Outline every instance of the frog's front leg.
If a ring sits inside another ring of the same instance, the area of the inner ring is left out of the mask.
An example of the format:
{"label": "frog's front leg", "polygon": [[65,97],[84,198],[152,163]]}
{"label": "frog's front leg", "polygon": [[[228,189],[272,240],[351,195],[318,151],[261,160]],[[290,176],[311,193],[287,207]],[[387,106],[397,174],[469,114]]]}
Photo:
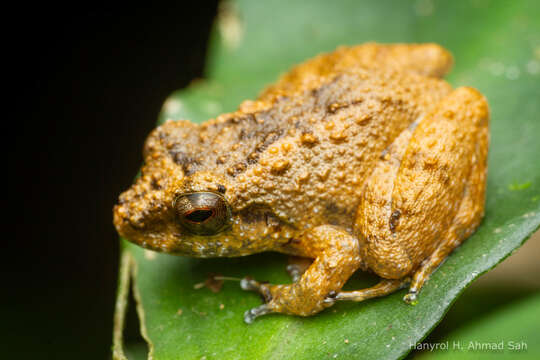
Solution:
{"label": "frog's front leg", "polygon": [[330,295],[338,292],[349,278],[361,265],[358,240],[346,232],[336,227],[325,225],[314,228],[307,232],[299,239],[299,243],[294,245],[303,255],[314,258],[313,262],[296,283],[285,285],[262,284],[250,279],[244,279],[241,284],[242,288],[246,290],[254,290],[259,292],[265,297],[266,303],[245,313],[244,320],[250,324],[256,317],[270,313],[280,313],[304,316],[312,315],[333,304],[324,300]]}

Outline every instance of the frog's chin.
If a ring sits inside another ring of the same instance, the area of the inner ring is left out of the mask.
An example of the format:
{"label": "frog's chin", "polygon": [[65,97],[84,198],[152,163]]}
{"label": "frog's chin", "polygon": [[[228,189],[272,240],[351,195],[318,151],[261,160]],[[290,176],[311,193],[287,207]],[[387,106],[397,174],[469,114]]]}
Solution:
{"label": "frog's chin", "polygon": [[180,245],[174,249],[172,249],[168,252],[175,255],[199,258],[210,258],[233,257],[239,257],[253,254],[253,251],[238,248],[230,245],[228,246],[224,245],[222,241],[218,239],[207,238],[202,242],[195,242],[185,241]]}
{"label": "frog's chin", "polygon": [[180,256],[199,258],[236,257],[248,255],[257,252],[251,247],[244,246],[246,242],[236,240],[232,233],[224,237],[222,233],[215,236],[196,235],[174,232],[164,232],[148,233],[142,234],[137,232],[121,233],[122,237],[134,244],[148,250]]}
{"label": "frog's chin", "polygon": [[[209,258],[226,257],[230,257],[225,254],[220,254],[214,251],[200,250],[195,251],[195,250],[190,249],[188,250],[178,250],[165,252],[171,255],[178,256],[196,258]],[[148,250],[160,251],[159,249],[150,249]]]}

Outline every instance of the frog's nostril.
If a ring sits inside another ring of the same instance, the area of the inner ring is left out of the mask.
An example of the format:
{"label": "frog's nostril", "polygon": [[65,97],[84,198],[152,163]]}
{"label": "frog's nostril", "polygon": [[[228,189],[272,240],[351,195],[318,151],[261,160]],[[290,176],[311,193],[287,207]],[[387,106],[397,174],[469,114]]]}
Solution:
{"label": "frog's nostril", "polygon": [[185,215],[185,218],[189,221],[196,223],[200,223],[205,221],[212,217],[214,215],[214,211],[209,209],[198,209],[200,210],[195,210]]}

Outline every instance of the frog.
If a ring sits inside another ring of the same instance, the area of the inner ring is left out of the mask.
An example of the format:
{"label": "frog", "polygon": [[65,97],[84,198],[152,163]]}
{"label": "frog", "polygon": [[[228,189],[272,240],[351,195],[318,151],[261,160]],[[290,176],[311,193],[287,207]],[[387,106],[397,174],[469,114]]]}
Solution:
{"label": "frog", "polygon": [[[135,183],[121,195],[114,209],[114,225],[121,236],[146,249],[176,255],[202,258],[243,256],[264,252],[278,252],[300,259],[308,259],[306,267],[295,261],[286,267],[293,280],[288,284],[270,284],[247,276],[239,282],[242,289],[260,293],[264,300],[262,304],[245,312],[244,321],[249,324],[262,315],[276,313],[309,317],[342,301],[360,301],[385,296],[407,287],[404,303],[417,304],[420,290],[435,270],[479,225],[484,215],[490,111],[486,98],[476,89],[464,86],[454,89],[443,78],[453,65],[453,55],[438,44],[366,44],[339,47],[335,51],[321,54],[294,67],[262,91],[257,99],[243,101],[237,110],[199,124],[184,120],[168,120],[150,133],[144,145],[144,165]],[[352,291],[341,289],[356,271],[372,272],[381,279],[375,286]]]}

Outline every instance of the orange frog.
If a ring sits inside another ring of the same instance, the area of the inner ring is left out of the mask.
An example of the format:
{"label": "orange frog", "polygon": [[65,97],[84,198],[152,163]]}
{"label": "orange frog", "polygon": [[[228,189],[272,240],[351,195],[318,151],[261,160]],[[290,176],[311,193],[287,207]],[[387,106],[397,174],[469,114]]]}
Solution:
{"label": "orange frog", "polygon": [[[389,294],[405,286],[410,288],[404,300],[411,303],[431,273],[461,242],[473,233],[483,217],[487,166],[489,108],[485,99],[477,90],[467,87],[453,89],[441,78],[452,66],[452,56],[437,44],[404,44],[382,45],[370,43],[353,47],[342,47],[331,53],[320,55],[294,68],[265,90],[257,100],[243,102],[236,112],[223,115],[199,125],[186,121],[168,121],[150,134],[145,144],[142,174],[131,188],[122,194],[114,210],[114,223],[120,235],[145,248],[166,253],[196,257],[235,257],[266,251],[273,251],[313,259],[306,271],[296,264],[288,267],[294,282],[286,285],[271,285],[246,278],[241,281],[242,288],[261,292],[266,300],[265,304],[247,311],[243,317],[248,324],[263,314],[276,313],[311,316],[341,300],[359,301]],[[371,271],[382,278],[374,287],[354,291],[340,291],[348,278],[358,269]]]}

